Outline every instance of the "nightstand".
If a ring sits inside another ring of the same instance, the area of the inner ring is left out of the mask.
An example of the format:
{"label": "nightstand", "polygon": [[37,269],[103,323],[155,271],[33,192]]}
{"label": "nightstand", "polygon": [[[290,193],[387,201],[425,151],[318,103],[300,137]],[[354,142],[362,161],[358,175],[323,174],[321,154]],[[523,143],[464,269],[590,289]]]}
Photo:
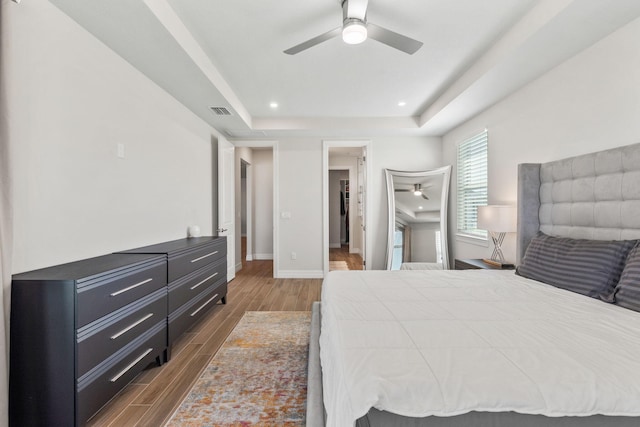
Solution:
{"label": "nightstand", "polygon": [[515,269],[514,265],[501,267],[493,265],[486,263],[481,259],[455,259],[455,270],[480,269],[485,269],[508,270],[513,270]]}

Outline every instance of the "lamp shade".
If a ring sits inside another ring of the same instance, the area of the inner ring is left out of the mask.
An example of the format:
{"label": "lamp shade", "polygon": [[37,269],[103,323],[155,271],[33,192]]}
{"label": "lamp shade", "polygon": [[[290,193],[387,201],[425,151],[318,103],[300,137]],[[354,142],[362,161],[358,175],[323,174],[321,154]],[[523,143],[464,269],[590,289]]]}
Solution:
{"label": "lamp shade", "polygon": [[487,206],[480,206],[477,210],[477,227],[488,231],[497,232],[515,232],[517,228],[516,208],[514,206],[500,205],[489,205]]}
{"label": "lamp shade", "polygon": [[356,19],[349,19],[343,24],[342,37],[344,42],[348,44],[359,44],[363,42],[367,39],[367,29],[363,21]]}

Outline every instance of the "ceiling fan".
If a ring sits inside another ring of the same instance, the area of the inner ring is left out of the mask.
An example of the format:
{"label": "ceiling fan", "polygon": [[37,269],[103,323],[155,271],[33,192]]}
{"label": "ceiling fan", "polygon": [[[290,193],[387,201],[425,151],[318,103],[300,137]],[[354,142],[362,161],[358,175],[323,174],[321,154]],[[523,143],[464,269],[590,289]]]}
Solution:
{"label": "ceiling fan", "polygon": [[369,37],[377,41],[404,52],[408,54],[413,54],[421,47],[423,43],[385,28],[378,26],[367,21],[367,12],[368,0],[342,0],[343,20],[343,25],[290,48],[283,52],[292,56],[341,34],[345,43],[352,44],[358,44],[363,42]]}
{"label": "ceiling fan", "polygon": [[430,187],[432,186],[428,186],[424,188],[423,189],[422,184],[418,183],[414,184],[413,183],[413,188],[409,189],[396,189],[393,191],[398,192],[411,192],[416,196],[421,196],[424,200],[429,200],[429,198],[424,192],[425,189]]}

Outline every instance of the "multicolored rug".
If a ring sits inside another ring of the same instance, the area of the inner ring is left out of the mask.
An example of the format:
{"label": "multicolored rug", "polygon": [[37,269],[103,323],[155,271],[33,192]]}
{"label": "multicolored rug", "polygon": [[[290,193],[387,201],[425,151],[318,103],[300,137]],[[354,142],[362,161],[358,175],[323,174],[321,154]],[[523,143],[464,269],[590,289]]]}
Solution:
{"label": "multicolored rug", "polygon": [[307,363],[311,312],[246,312],[204,371],[180,406],[166,425],[173,427],[232,426],[301,426],[305,425],[307,374]]}

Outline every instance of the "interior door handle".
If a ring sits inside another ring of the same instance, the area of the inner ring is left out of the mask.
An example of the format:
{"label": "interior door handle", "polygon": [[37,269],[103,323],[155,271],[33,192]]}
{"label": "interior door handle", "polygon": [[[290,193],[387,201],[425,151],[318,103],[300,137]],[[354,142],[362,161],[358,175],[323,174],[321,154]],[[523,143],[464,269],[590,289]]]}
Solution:
{"label": "interior door handle", "polygon": [[224,228],[219,228],[218,227],[217,232],[221,233],[229,230]]}

